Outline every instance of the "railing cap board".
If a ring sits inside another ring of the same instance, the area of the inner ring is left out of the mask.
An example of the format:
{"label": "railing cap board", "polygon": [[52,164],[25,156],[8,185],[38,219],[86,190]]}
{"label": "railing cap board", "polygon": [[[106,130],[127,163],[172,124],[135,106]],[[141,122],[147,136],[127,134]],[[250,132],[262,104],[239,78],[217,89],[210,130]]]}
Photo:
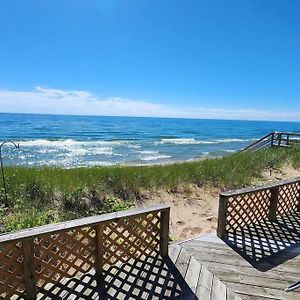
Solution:
{"label": "railing cap board", "polygon": [[251,187],[234,190],[223,192],[222,191],[219,195],[222,197],[228,198],[228,197],[246,194],[252,192],[269,189],[271,188],[278,187],[288,184],[294,183],[296,182],[300,182],[300,177],[298,177],[296,178],[283,180],[255,187]]}
{"label": "railing cap board", "polygon": [[93,226],[99,223],[116,220],[121,218],[135,216],[146,213],[168,210],[170,206],[166,204],[162,204],[143,208],[138,208],[130,210],[110,213],[77,219],[58,223],[45,225],[41,226],[18,231],[11,233],[7,233],[0,235],[0,243],[2,243],[14,241],[18,241],[23,239],[32,238],[45,234],[54,234],[60,231],[70,230],[75,228],[89,226]]}
{"label": "railing cap board", "polygon": [[298,133],[294,132],[274,132],[272,133],[277,133],[285,135],[288,135],[286,134],[291,135],[300,136],[300,133],[296,132]]}

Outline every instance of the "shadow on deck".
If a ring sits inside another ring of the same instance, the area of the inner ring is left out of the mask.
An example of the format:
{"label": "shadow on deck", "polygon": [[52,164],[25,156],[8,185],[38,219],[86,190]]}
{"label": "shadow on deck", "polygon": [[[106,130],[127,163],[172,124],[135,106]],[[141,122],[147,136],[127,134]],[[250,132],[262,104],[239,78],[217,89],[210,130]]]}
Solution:
{"label": "shadow on deck", "polygon": [[47,299],[198,299],[194,294],[170,258],[162,258],[160,255],[155,257],[148,257],[145,261],[137,260],[117,266],[113,266],[106,270],[102,277],[91,274],[86,274],[79,278],[72,278],[60,283],[55,284],[45,290],[39,292],[38,299]]}
{"label": "shadow on deck", "polygon": [[271,221],[265,220],[258,223],[249,225],[234,231],[227,232],[226,236],[223,240],[234,250],[244,258],[254,267],[261,271],[266,271],[275,267],[290,259],[299,255],[299,252],[292,250],[300,246],[300,212],[295,212],[285,216],[278,217],[276,221]]}

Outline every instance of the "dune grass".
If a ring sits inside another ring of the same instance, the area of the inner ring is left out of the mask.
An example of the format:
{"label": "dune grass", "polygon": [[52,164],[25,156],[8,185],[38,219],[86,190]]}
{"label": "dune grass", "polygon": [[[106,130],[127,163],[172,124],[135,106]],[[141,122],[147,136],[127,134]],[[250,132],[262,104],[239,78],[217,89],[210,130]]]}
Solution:
{"label": "dune grass", "polygon": [[65,169],[44,167],[40,168],[5,167],[9,196],[9,207],[1,206],[0,211],[1,221],[1,232],[24,228],[85,216],[124,209],[131,207],[137,200],[142,201],[142,190],[166,189],[174,192],[180,186],[193,184],[200,185],[213,185],[221,190],[236,188],[248,185],[261,176],[261,172],[271,165],[278,168],[284,164],[289,163],[298,168],[300,167],[300,147],[287,148],[289,149],[274,148],[252,153],[241,153],[219,158],[166,165],[138,166],[119,166]]}

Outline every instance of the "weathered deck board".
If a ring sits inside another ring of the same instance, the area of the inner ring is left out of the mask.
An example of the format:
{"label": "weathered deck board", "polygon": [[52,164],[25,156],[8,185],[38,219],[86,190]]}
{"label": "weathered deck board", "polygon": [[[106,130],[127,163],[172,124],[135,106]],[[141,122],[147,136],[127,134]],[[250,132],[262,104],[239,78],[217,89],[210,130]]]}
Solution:
{"label": "weathered deck board", "polygon": [[197,285],[201,269],[201,264],[193,257],[191,257],[188,268],[185,278],[186,283],[190,286],[191,290],[195,293],[197,288]]}
{"label": "weathered deck board", "polygon": [[198,299],[210,299],[212,285],[213,279],[213,275],[204,267],[202,267],[198,282],[196,293]]}
{"label": "weathered deck board", "polygon": [[219,279],[214,276],[213,279],[212,285],[211,300],[227,299],[226,298],[226,293],[227,295],[226,288],[225,284],[220,281]]}

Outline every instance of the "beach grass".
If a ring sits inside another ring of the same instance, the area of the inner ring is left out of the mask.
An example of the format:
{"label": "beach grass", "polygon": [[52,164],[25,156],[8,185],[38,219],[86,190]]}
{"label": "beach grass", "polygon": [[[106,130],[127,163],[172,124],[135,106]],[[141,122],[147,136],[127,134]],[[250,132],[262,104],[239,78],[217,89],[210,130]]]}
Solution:
{"label": "beach grass", "polygon": [[248,152],[229,155],[221,158],[213,158],[196,161],[170,164],[166,165],[97,167],[66,169],[44,167],[40,168],[18,167],[5,167],[8,188],[9,206],[0,208],[1,232],[24,228],[91,215],[125,209],[134,205],[135,201],[143,201],[143,190],[153,191],[159,189],[174,191],[180,186],[195,184],[200,186],[205,185],[211,185],[222,190],[243,187],[251,184],[261,176],[262,171],[270,167],[279,168],[284,164],[290,164],[296,168],[300,168],[300,146],[289,148],[273,148],[255,152]]}

